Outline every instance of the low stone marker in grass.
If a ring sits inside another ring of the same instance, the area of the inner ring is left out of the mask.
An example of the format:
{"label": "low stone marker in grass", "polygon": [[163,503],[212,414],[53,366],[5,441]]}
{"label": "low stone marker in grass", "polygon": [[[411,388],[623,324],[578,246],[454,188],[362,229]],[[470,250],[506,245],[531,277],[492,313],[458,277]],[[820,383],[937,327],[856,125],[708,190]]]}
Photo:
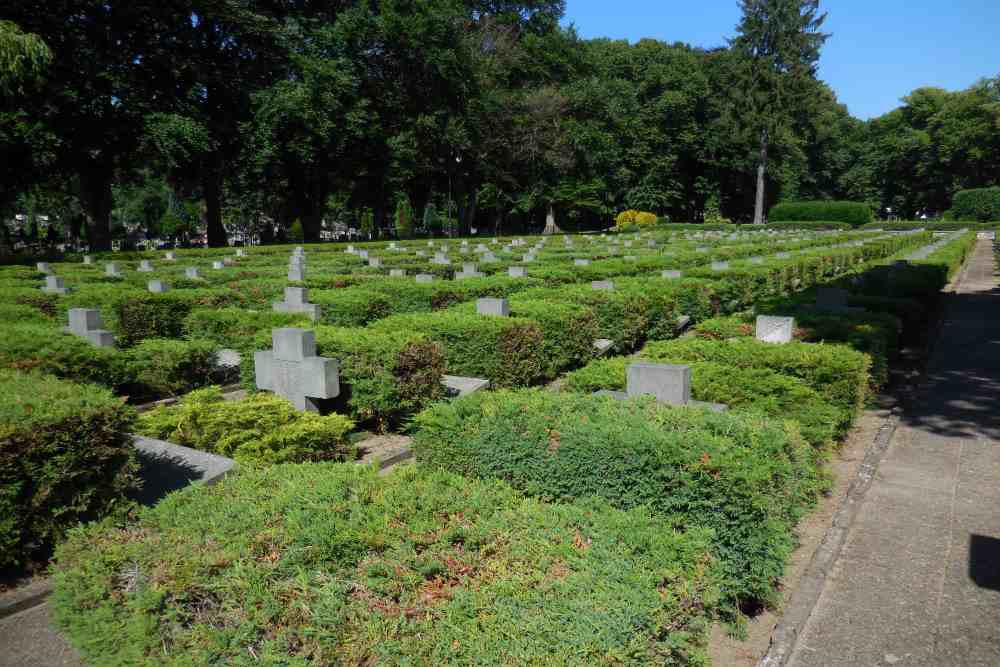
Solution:
{"label": "low stone marker in grass", "polygon": [[96,309],[73,308],[68,311],[69,326],[67,331],[72,334],[85,339],[97,347],[114,347],[115,341],[113,333],[103,329],[103,323],[100,311]]}
{"label": "low stone marker in grass", "polygon": [[308,303],[308,289],[300,287],[284,287],[284,301],[272,304],[274,312],[307,314],[314,321],[319,319],[321,315],[321,307],[317,304]]}
{"label": "low stone marker in grass", "polygon": [[619,400],[647,395],[651,395],[659,402],[672,405],[707,408],[719,412],[729,409],[724,405],[691,400],[691,370],[690,366],[639,362],[629,364],[626,370],[626,392],[598,391],[594,395],[610,396]]}
{"label": "low stone marker in grass", "polygon": [[795,323],[795,319],[791,317],[771,316],[761,315],[756,318],[755,335],[756,339],[763,342],[781,344],[792,342]]}

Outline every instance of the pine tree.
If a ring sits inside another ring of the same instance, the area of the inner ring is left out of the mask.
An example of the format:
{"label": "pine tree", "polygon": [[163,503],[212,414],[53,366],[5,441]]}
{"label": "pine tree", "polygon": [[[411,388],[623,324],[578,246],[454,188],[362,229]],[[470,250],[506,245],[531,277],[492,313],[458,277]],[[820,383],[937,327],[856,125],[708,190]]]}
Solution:
{"label": "pine tree", "polygon": [[801,108],[804,96],[814,89],[811,85],[815,80],[821,48],[829,35],[819,31],[827,16],[819,11],[819,0],[740,0],[743,16],[737,28],[737,36],[729,42],[734,58],[738,89],[743,98],[738,102],[743,127],[759,141],[754,219],[755,224],[763,223],[765,196],[765,181],[771,140],[788,126],[796,109]]}

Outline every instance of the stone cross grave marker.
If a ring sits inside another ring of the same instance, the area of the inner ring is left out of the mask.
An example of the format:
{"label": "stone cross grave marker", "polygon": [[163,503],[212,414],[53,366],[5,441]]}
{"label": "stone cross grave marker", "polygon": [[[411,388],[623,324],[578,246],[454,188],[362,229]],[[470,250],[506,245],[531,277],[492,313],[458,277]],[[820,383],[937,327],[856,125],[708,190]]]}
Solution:
{"label": "stone cross grave marker", "polygon": [[338,361],[316,356],[315,332],[309,330],[294,328],[282,328],[272,330],[272,351],[255,351],[254,358],[256,385],[258,389],[270,391],[287,399],[300,411],[319,412],[319,400],[335,398],[340,394]]}
{"label": "stone cross grave marker", "polygon": [[42,290],[44,292],[50,294],[65,295],[70,291],[65,286],[63,278],[52,275],[46,275],[46,283]]}
{"label": "stone cross grave marker", "polygon": [[198,268],[194,267],[186,267],[185,272],[185,277],[189,279],[196,280],[200,279],[199,272]]}
{"label": "stone cross grave marker", "polygon": [[510,313],[509,303],[507,299],[501,298],[481,298],[476,301],[477,313],[480,315],[489,316],[508,317]]}
{"label": "stone cross grave marker", "polygon": [[109,331],[102,329],[103,325],[102,318],[99,310],[95,309],[74,308],[68,311],[69,323],[68,332],[81,338],[87,339],[92,344],[98,347],[113,347],[115,343],[114,335]]}
{"label": "stone cross grave marker", "polygon": [[312,304],[308,302],[308,289],[300,287],[284,287],[284,301],[271,304],[275,312],[288,313],[301,313],[309,315],[310,318],[315,321],[319,319],[321,315],[321,307],[317,304]]}
{"label": "stone cross grave marker", "polygon": [[761,315],[756,318],[755,335],[756,339],[763,342],[781,344],[788,343],[792,341],[795,323],[794,318],[790,317],[771,316]]}
{"label": "stone cross grave marker", "polygon": [[147,285],[148,291],[152,293],[166,293],[169,289],[169,285],[161,280],[150,280]]}

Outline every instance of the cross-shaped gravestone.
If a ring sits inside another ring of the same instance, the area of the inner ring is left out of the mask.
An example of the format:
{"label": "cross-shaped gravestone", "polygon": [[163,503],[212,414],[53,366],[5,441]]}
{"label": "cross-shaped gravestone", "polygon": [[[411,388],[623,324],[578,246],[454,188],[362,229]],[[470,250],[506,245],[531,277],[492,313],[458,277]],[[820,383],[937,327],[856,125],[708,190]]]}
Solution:
{"label": "cross-shaped gravestone", "polygon": [[678,279],[682,277],[682,272],[678,270],[663,270],[661,273],[661,277],[667,279]]}
{"label": "cross-shaped gravestone", "polygon": [[137,270],[141,272],[151,272],[154,270],[149,260],[142,260]]}
{"label": "cross-shaped gravestone", "polygon": [[185,276],[189,279],[196,280],[200,279],[199,272],[198,268],[194,267],[186,267],[185,272]]}
{"label": "cross-shaped gravestone", "polygon": [[316,356],[315,332],[296,328],[283,328],[272,330],[272,351],[255,351],[254,358],[256,385],[258,389],[271,391],[291,401],[298,411],[319,412],[319,400],[335,398],[340,394],[338,361]]}
{"label": "cross-shaped gravestone", "polygon": [[290,265],[288,272],[287,277],[289,281],[301,282],[305,280],[306,269],[304,263],[295,262]]}
{"label": "cross-shaped gravestone", "polygon": [[591,285],[592,289],[597,290],[614,290],[614,285],[613,281],[592,281]]}
{"label": "cross-shaped gravestone", "polygon": [[476,301],[477,314],[489,316],[508,317],[510,313],[509,303],[507,299],[501,298],[481,298]]}
{"label": "cross-shaped gravestone", "polygon": [[273,303],[273,310],[276,312],[289,313],[303,313],[309,315],[312,320],[318,320],[321,315],[321,307],[316,304],[312,304],[308,302],[308,289],[300,287],[284,287],[284,301]]}
{"label": "cross-shaped gravestone", "polygon": [[46,275],[46,284],[42,289],[43,292],[50,294],[66,295],[69,291],[65,286],[63,278],[52,275]]}
{"label": "cross-shaped gravestone", "polygon": [[522,278],[527,276],[527,269],[524,267],[516,266],[512,266],[508,268],[508,273],[509,277],[516,278]]}
{"label": "cross-shaped gravestone", "polygon": [[105,266],[105,275],[109,277],[121,277],[121,273],[117,264],[115,263],[107,263]]}
{"label": "cross-shaped gravestone", "polygon": [[166,293],[169,289],[169,285],[161,280],[152,280],[147,282],[148,291],[152,293]]}
{"label": "cross-shaped gravestone", "polygon": [[793,336],[794,326],[794,318],[790,317],[768,316],[762,315],[757,317],[755,331],[755,335],[756,339],[763,342],[783,344],[791,342]]}
{"label": "cross-shaped gravestone", "polygon": [[100,310],[94,309],[73,308],[68,311],[69,321],[68,331],[74,335],[86,339],[96,346],[101,347],[113,347],[115,343],[114,335],[109,331],[101,329],[103,325]]}

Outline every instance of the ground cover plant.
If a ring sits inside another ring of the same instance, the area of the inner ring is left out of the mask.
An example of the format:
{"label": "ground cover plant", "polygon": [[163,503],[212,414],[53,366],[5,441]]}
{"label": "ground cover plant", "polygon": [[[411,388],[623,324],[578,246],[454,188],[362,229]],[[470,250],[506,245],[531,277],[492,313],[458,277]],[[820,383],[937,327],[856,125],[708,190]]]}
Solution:
{"label": "ground cover plant", "polygon": [[710,528],[714,531],[713,550],[722,570],[722,590],[731,619],[739,606],[775,602],[778,582],[795,541],[792,529],[799,517],[811,506],[822,483],[811,448],[803,440],[796,425],[747,414],[719,414],[693,409],[668,407],[647,399],[622,401],[583,394],[530,390],[478,393],[449,403],[437,403],[415,417],[414,445],[418,462],[476,478],[503,479],[518,489],[549,501],[564,502],[595,496],[623,509],[647,506],[668,525],[679,529]]}
{"label": "ground cover plant", "polygon": [[644,507],[621,512],[596,499],[577,505],[544,503],[524,497],[503,483],[474,480],[413,465],[380,477],[373,468],[339,464],[301,464],[242,472],[211,487],[197,487],[171,495],[126,529],[107,522],[76,531],[56,556],[54,606],[56,618],[93,663],[186,665],[255,662],[270,664],[630,664],[703,665],[706,632],[717,598],[715,562],[708,552],[708,530],[673,531]]}

